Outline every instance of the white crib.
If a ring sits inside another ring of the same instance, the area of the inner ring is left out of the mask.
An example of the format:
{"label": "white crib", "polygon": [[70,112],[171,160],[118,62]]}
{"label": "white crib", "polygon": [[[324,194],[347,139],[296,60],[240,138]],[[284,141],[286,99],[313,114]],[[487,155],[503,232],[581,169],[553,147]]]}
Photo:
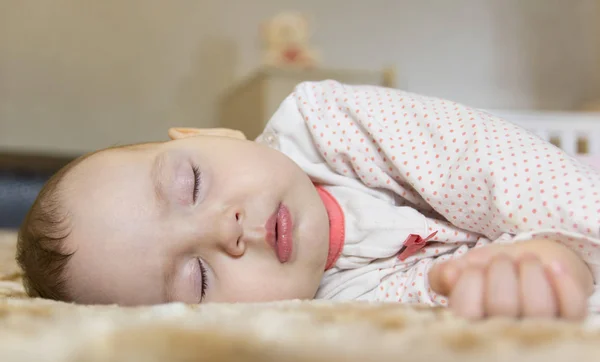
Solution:
{"label": "white crib", "polygon": [[572,155],[600,158],[600,113],[553,112],[518,112],[498,110],[486,110],[486,111],[516,124],[536,134],[540,137],[548,141]]}

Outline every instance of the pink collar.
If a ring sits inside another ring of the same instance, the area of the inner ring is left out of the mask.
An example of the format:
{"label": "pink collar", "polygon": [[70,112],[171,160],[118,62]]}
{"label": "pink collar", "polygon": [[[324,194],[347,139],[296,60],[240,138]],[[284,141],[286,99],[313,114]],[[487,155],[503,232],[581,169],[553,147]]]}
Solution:
{"label": "pink collar", "polygon": [[328,215],[330,228],[329,237],[329,250],[325,270],[332,268],[339,257],[343,249],[345,236],[345,224],[343,211],[335,198],[326,190],[323,187],[315,185],[316,189],[324,204]]}

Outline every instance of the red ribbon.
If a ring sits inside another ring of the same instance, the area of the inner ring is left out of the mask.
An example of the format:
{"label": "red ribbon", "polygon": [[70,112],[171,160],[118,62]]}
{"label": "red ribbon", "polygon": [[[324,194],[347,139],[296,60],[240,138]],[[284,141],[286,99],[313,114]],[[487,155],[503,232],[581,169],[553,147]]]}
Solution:
{"label": "red ribbon", "polygon": [[426,246],[427,242],[436,235],[438,231],[436,231],[431,234],[425,238],[423,238],[419,235],[415,234],[410,234],[404,242],[403,245],[404,245],[400,251],[398,258],[402,261],[415,254],[419,251]]}

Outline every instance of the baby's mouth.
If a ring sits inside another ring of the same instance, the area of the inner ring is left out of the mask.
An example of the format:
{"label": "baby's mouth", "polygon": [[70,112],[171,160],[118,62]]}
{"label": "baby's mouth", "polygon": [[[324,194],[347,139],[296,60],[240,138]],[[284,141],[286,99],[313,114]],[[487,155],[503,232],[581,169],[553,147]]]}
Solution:
{"label": "baby's mouth", "polygon": [[278,259],[282,263],[287,262],[291,256],[293,248],[293,241],[292,237],[293,231],[293,226],[290,213],[286,206],[280,203],[265,225],[267,237],[266,238],[267,243],[272,247]]}

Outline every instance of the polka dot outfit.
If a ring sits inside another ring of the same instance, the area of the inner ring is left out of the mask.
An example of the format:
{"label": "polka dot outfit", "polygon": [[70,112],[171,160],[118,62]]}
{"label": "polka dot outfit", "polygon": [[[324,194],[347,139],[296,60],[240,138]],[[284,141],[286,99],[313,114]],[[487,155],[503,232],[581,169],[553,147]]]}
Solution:
{"label": "polka dot outfit", "polygon": [[[257,141],[269,144],[292,158],[314,181],[324,185],[342,207],[345,219],[345,241],[342,254],[333,268],[326,272],[317,298],[349,300],[393,301],[444,306],[448,301],[430,290],[426,275],[433,264],[468,253],[470,249],[494,242],[517,242],[537,238],[549,238],[565,244],[576,252],[592,269],[596,282],[600,277],[600,173],[518,126],[484,112],[449,101],[376,86],[351,86],[332,81],[301,83],[282,104]],[[397,258],[409,234],[425,237],[436,231],[436,235],[416,254],[404,260]],[[598,287],[589,304],[595,311],[600,305]]]}

